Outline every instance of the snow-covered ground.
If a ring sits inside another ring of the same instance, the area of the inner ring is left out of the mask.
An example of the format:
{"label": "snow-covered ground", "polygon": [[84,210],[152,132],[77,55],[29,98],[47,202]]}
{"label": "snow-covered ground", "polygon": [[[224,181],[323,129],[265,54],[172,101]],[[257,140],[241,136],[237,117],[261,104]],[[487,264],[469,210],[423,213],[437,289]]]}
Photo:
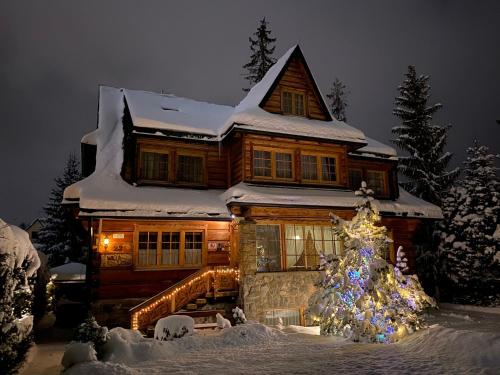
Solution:
{"label": "snow-covered ground", "polygon": [[68,369],[65,375],[94,374],[197,374],[308,374],[345,373],[462,374],[495,374],[500,367],[500,315],[474,311],[461,311],[445,308],[427,317],[430,327],[414,334],[395,344],[364,344],[354,343],[341,338],[317,336],[318,330],[313,328],[287,327],[282,331],[257,324],[248,324],[212,333],[205,333],[167,342],[140,338],[131,331],[116,329],[108,352],[108,361],[82,363]]}

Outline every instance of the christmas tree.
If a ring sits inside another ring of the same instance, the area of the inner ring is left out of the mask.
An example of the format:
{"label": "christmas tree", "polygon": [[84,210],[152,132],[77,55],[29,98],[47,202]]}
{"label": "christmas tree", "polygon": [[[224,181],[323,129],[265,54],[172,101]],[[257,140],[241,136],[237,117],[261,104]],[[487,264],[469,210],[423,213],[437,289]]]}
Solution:
{"label": "christmas tree", "polygon": [[348,104],[346,98],[348,93],[346,90],[346,86],[336,77],[331,88],[329,94],[326,95],[330,102],[330,110],[332,114],[337,120],[345,122],[347,120],[346,115],[346,111]]}
{"label": "christmas tree", "polygon": [[[276,59],[272,57],[275,49],[274,43],[276,42],[276,38],[270,37],[271,31],[268,27],[268,23],[264,17],[260,22],[260,26],[254,34],[255,38],[249,37],[250,47],[252,53],[249,62],[242,67],[248,71],[244,76],[246,80],[248,80],[251,86],[260,81],[264,76],[268,70],[276,61]],[[249,88],[243,88],[245,92],[249,91]]]}
{"label": "christmas tree", "polygon": [[487,147],[479,145],[475,140],[473,146],[467,149],[468,156],[464,164],[464,179],[459,181],[455,187],[451,188],[443,202],[443,213],[444,219],[440,225],[440,253],[445,263],[445,268],[447,277],[446,284],[447,297],[452,298],[455,302],[474,303],[490,303],[500,299],[500,267],[496,258],[500,251],[500,243],[497,232],[497,228],[500,223],[500,184],[495,163],[496,156],[490,153]]}
{"label": "christmas tree", "polygon": [[430,94],[429,76],[419,75],[418,77],[414,66],[409,66],[403,84],[398,87],[399,95],[395,101],[394,115],[400,119],[402,123],[400,126],[393,127],[392,132],[396,137],[393,142],[408,155],[399,157],[398,169],[408,180],[402,184],[404,188],[413,194],[425,200],[440,205],[442,194],[458,175],[458,168],[447,172],[447,166],[453,154],[444,151],[449,127],[443,127],[432,124],[432,115],[443,106],[439,103],[429,106],[428,102]]}
{"label": "christmas tree", "polygon": [[420,328],[423,324],[418,314],[425,307],[434,306],[434,302],[422,289],[416,276],[405,276],[381,257],[391,240],[387,236],[386,227],[375,225],[381,219],[373,202],[373,191],[363,182],[360,190],[355,193],[361,198],[358,204],[356,216],[350,221],[344,221],[334,215],[332,219],[334,233],[345,242],[345,255],[337,262],[332,258],[322,258],[323,279],[319,283],[317,292],[311,297],[309,315],[313,321],[319,322],[322,335],[341,335],[357,341],[380,342],[393,342]]}
{"label": "christmas tree", "polygon": [[79,168],[79,163],[75,155],[71,154],[68,159],[62,176],[55,179],[56,187],[52,189],[48,204],[44,208],[46,215],[44,222],[43,228],[40,230],[38,248],[49,256],[49,265],[54,266],[62,264],[66,258],[77,260],[81,253],[80,245],[81,241],[82,229],[78,221],[74,218],[73,213],[62,205],[64,189],[82,178]]}

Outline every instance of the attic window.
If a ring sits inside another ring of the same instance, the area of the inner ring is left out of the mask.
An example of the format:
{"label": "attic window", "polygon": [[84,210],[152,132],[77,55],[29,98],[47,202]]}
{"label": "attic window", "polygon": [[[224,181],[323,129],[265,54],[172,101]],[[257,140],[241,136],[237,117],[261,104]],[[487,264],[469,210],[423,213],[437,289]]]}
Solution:
{"label": "attic window", "polygon": [[305,116],[305,95],[301,92],[284,90],[282,93],[282,110],[284,114],[300,116]]}

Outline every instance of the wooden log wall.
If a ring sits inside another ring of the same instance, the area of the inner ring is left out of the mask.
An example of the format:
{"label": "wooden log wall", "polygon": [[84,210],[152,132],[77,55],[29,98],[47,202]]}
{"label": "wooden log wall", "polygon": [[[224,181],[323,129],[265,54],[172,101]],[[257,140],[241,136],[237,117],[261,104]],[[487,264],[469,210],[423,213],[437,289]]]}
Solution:
{"label": "wooden log wall", "polygon": [[[205,227],[204,254],[203,264],[199,267],[217,265],[224,266],[230,264],[230,244],[232,227],[229,222],[211,221],[169,221],[123,220],[103,219],[100,228],[96,226],[94,230],[94,270],[93,281],[95,298],[100,299],[150,297],[183,279],[197,270],[197,268],[180,268],[176,269],[154,268],[138,268],[135,261],[137,244],[133,242],[136,241],[138,228],[155,228],[162,227],[166,230],[173,225],[183,228],[200,227]],[[103,240],[106,236],[110,242],[106,249]]]}
{"label": "wooden log wall", "polygon": [[288,66],[272,93],[267,100],[262,106],[263,109],[272,113],[282,113],[282,104],[281,106],[282,91],[288,89],[296,90],[305,94],[306,106],[306,115],[312,119],[327,120],[327,118],[322,109],[316,92],[312,83],[307,74],[301,59],[297,57],[292,57]]}

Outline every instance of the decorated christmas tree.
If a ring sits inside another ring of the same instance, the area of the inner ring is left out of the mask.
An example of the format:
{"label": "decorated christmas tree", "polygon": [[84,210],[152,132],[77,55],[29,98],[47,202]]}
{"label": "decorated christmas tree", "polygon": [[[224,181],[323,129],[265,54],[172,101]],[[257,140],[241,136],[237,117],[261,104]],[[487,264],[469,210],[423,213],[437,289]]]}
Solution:
{"label": "decorated christmas tree", "polygon": [[[322,264],[324,275],[318,286],[318,291],[311,297],[309,315],[313,321],[319,322],[322,335],[341,335],[357,341],[380,342],[394,342],[421,327],[423,323],[418,313],[424,309],[435,305],[434,300],[425,294],[416,276],[403,274],[400,270],[388,263],[382,257],[391,241],[387,236],[386,227],[375,225],[380,219],[377,208],[373,204],[373,191],[363,182],[360,190],[355,193],[361,198],[358,204],[356,216],[350,221],[345,221],[335,216],[332,217],[333,231],[345,242],[345,254],[337,263],[336,259],[323,257]],[[405,258],[401,250],[399,255]]]}

